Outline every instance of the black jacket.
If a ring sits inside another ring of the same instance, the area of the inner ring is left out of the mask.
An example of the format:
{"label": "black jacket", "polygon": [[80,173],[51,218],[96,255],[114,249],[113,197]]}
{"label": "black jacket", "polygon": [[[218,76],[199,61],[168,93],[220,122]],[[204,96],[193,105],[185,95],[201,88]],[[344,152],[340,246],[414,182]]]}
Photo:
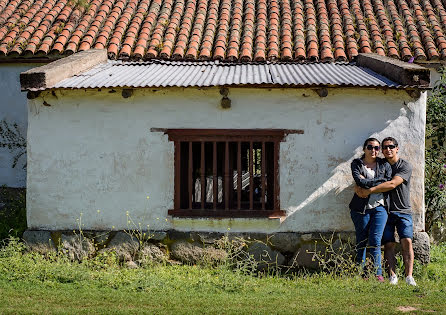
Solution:
{"label": "black jacket", "polygon": [[[370,188],[378,185],[384,182],[391,180],[392,176],[392,172],[391,165],[386,161],[388,160],[377,158],[377,168],[374,179],[367,179],[366,177],[364,166],[362,159],[358,158],[352,161],[351,166],[352,175],[356,184],[360,187],[365,188]],[[353,211],[364,213],[365,212],[365,208],[369,201],[369,197],[365,198],[361,198],[355,193],[348,207]],[[383,193],[385,200],[385,208],[388,209],[389,200],[387,199],[389,198],[387,193]],[[360,175],[361,175],[366,178],[361,178]]]}

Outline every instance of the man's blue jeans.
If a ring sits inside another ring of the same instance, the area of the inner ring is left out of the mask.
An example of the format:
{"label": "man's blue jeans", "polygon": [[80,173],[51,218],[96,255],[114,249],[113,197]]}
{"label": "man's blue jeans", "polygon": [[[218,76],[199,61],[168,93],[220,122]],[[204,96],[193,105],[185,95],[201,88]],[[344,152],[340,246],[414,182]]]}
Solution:
{"label": "man's blue jeans", "polygon": [[355,211],[351,211],[351,217],[355,226],[356,234],[356,259],[357,263],[363,266],[365,265],[366,257],[366,249],[368,248],[371,256],[372,256],[377,275],[382,275],[381,256],[381,241],[388,216],[387,212],[384,207],[380,206],[372,209],[366,210],[364,214]]}

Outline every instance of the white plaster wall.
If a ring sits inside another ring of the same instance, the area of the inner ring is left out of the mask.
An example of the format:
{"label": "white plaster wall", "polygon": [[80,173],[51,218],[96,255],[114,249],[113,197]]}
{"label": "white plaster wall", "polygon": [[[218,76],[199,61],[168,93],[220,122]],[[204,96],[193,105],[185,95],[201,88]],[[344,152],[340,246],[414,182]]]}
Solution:
{"label": "white plaster wall", "polygon": [[[27,124],[27,105],[26,92],[21,92],[19,78],[20,73],[40,65],[40,64],[28,64],[0,64],[0,121],[6,120],[10,125],[16,123],[21,134],[26,138]],[[15,168],[12,167],[14,157],[18,151],[11,151],[7,148],[0,148],[0,186],[5,185],[11,187],[26,187],[26,170],[24,166],[26,162],[26,155],[22,156],[19,160]]]}
{"label": "white plaster wall", "polygon": [[430,71],[430,87],[435,87],[441,78],[441,74],[435,69],[431,68]]}
{"label": "white plaster wall", "polygon": [[[131,98],[124,99],[119,91],[57,91],[54,97],[49,91],[29,103],[27,203],[28,209],[28,224],[31,229],[74,229],[80,223],[84,229],[125,229],[137,226],[154,230],[176,229],[180,230],[233,231],[256,231],[263,232],[286,231],[308,232],[315,231],[353,230],[348,208],[348,203],[353,195],[350,162],[354,156],[359,156],[363,141],[370,136],[381,138],[392,136],[400,140],[400,155],[413,163],[412,197],[417,231],[423,229],[424,197],[424,157],[425,93],[417,100],[412,100],[405,91],[365,89],[330,89],[327,97],[321,98],[311,89],[254,89],[230,88],[231,109],[224,110],[219,107],[221,96],[217,88],[201,89],[137,89]],[[173,145],[162,132],[151,132],[149,128],[270,128],[303,129],[305,134],[289,134],[280,147],[280,192],[281,208],[288,212],[285,220],[253,219],[173,219],[167,215],[167,210],[173,207],[173,160],[174,152]]]}

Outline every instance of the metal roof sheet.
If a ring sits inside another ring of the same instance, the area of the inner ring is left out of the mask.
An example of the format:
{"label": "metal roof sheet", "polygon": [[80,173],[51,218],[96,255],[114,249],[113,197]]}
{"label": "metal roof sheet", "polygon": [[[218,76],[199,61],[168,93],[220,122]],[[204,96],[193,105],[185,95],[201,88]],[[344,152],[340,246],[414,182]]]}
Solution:
{"label": "metal roof sheet", "polygon": [[351,64],[343,63],[309,63],[305,64],[289,63],[258,63],[234,64],[215,61],[194,62],[153,60],[145,62],[134,62],[112,61],[99,65],[88,71],[64,80],[55,85],[55,88],[84,89],[84,88],[143,87],[203,87],[233,85],[261,85],[294,86],[345,86],[368,87],[384,87],[401,88],[402,86],[368,69]]}

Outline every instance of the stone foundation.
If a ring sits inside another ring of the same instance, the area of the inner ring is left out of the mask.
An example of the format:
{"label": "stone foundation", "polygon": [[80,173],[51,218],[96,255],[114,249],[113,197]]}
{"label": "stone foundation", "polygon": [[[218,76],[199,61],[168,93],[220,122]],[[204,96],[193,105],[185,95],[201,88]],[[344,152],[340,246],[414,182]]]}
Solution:
{"label": "stone foundation", "polygon": [[[29,249],[44,253],[59,250],[67,254],[70,259],[78,261],[108,252],[114,252],[122,263],[132,268],[146,263],[165,262],[176,264],[180,263],[193,264],[222,262],[232,253],[239,251],[240,255],[239,259],[254,259],[257,263],[257,268],[261,270],[271,266],[302,267],[315,269],[319,267],[319,259],[332,255],[354,256],[354,249],[355,237],[354,232],[277,233],[273,234],[257,233],[224,233],[202,232],[181,232],[173,230],[135,233],[126,231],[83,231],[82,233],[70,231],[33,231],[29,230],[24,233],[23,237]],[[415,257],[423,263],[429,263],[429,236],[424,232],[419,232],[414,235],[414,247]]]}

